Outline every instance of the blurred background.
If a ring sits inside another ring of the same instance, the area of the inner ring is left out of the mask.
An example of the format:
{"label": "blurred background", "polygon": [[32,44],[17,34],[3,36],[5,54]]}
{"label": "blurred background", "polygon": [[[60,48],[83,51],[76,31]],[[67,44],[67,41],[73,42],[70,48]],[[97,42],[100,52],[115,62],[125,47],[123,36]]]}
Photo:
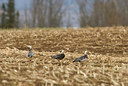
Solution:
{"label": "blurred background", "polygon": [[0,28],[22,28],[26,27],[31,28],[39,27],[37,28],[50,27],[65,27],[63,28],[72,27],[88,27],[86,26],[97,27],[116,26],[127,26],[128,24],[128,16],[127,18],[128,12],[128,0],[0,0]]}

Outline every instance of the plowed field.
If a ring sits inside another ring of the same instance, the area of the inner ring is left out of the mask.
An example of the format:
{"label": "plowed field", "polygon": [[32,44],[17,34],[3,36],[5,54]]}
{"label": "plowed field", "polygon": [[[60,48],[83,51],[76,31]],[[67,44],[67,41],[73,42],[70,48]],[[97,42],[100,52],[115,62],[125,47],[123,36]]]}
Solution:
{"label": "plowed field", "polygon": [[[32,29],[28,30],[24,29],[20,30],[0,30],[0,85],[3,86],[9,86],[7,85],[14,86],[85,86],[89,85],[94,86],[103,85],[107,86],[114,85],[120,85],[125,86],[123,85],[128,85],[128,27],[106,27],[104,28],[94,28],[72,29],[54,29],[50,30],[38,29]],[[65,58],[61,61],[62,65],[59,64],[57,60],[48,58],[54,54],[58,54],[60,50],[65,50]],[[73,60],[78,57],[84,55],[85,50],[89,51],[87,52],[89,59],[81,63],[72,63]],[[34,56],[31,58],[26,58],[26,55],[28,51],[27,45],[28,46],[29,45],[33,47]]]}

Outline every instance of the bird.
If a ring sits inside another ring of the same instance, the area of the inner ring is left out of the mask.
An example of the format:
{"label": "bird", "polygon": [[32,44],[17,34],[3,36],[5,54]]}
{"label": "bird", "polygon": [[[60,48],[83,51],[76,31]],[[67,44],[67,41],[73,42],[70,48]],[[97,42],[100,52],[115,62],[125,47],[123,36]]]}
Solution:
{"label": "bird", "polygon": [[61,54],[57,54],[49,58],[56,59],[60,62],[60,60],[64,59],[65,56],[64,51],[63,49],[61,52]]}
{"label": "bird", "polygon": [[86,50],[84,56],[81,56],[75,59],[73,62],[81,62],[87,59],[88,59],[87,52]]}
{"label": "bird", "polygon": [[27,58],[29,58],[33,56],[34,54],[32,51],[32,46],[28,46],[29,50],[29,52],[27,54]]}

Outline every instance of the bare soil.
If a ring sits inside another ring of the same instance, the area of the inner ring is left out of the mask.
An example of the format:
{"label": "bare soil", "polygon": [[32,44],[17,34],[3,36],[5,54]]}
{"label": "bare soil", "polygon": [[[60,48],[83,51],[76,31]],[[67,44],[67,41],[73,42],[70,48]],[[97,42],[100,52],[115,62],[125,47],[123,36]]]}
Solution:
{"label": "bare soil", "polygon": [[[93,86],[104,85],[108,86],[113,85],[128,85],[128,31],[128,27],[106,27],[104,28],[90,28],[76,29],[78,30],[72,29],[60,29],[54,30],[56,29],[50,30],[39,29],[23,30],[0,30],[0,85],[9,86],[7,85],[14,86],[78,86],[95,85]],[[55,54],[58,54],[60,50],[65,50],[65,58],[59,64],[57,60],[51,59],[49,57]],[[72,63],[73,60],[78,57],[84,55],[84,50],[87,50],[89,59],[81,63]],[[31,58],[26,58],[26,55],[28,51],[27,45],[29,45],[33,47],[34,56]]]}

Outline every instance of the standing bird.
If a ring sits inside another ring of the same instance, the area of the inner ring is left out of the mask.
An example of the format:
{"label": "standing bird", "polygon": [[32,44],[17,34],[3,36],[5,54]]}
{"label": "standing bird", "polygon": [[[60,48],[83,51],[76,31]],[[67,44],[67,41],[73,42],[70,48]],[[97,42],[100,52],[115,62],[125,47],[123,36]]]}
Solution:
{"label": "standing bird", "polygon": [[81,62],[87,59],[88,59],[87,52],[88,51],[85,51],[85,55],[83,56],[81,56],[75,59],[73,62]]}
{"label": "standing bird", "polygon": [[27,58],[29,58],[33,56],[35,54],[32,52],[32,48],[33,47],[29,46],[28,45],[29,51],[27,54]]}
{"label": "standing bird", "polygon": [[64,50],[63,51],[62,49],[61,54],[57,54],[49,58],[57,59],[59,61],[63,59],[65,57]]}

